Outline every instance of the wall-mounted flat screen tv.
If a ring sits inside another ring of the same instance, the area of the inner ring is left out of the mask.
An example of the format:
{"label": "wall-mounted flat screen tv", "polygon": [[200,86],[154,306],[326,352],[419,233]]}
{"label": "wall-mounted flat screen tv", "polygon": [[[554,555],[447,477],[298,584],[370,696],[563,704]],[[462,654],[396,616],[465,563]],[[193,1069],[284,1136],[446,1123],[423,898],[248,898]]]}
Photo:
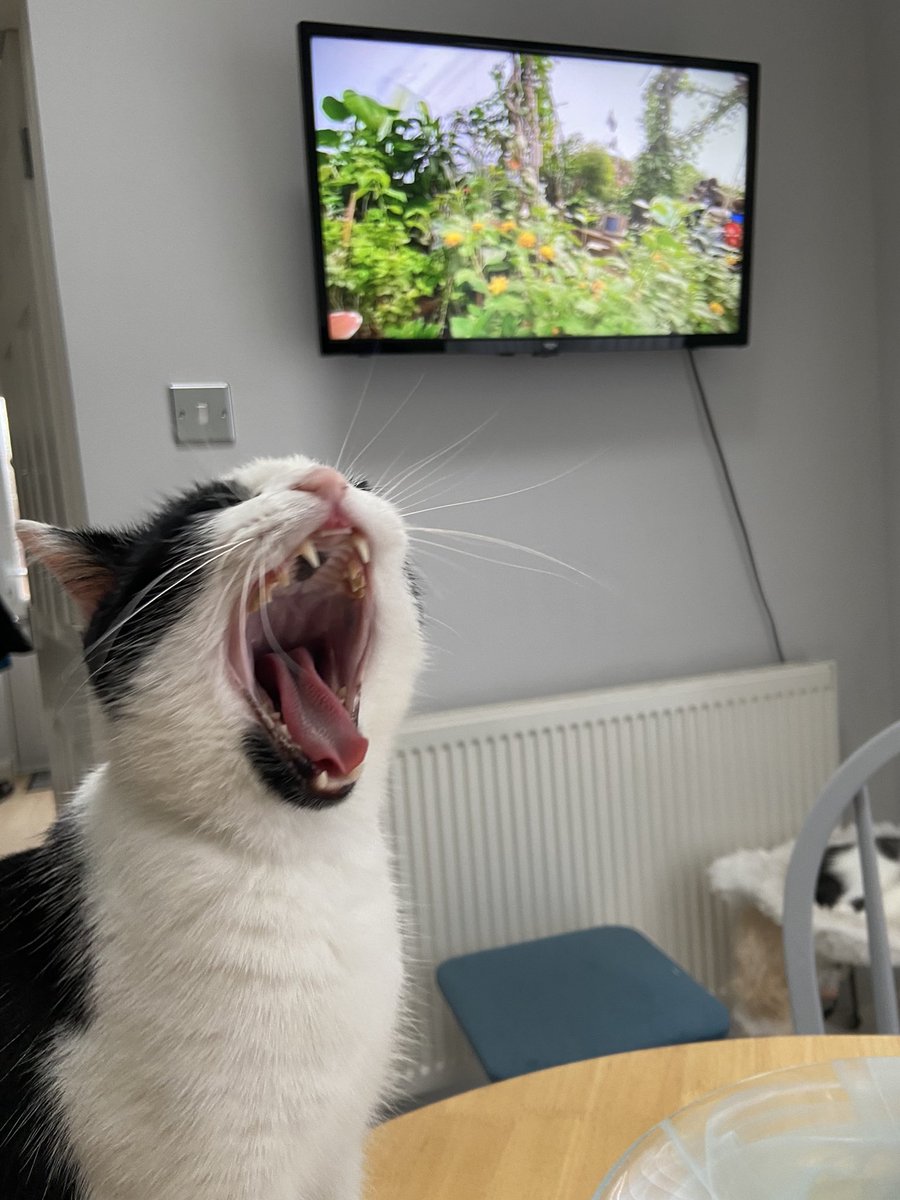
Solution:
{"label": "wall-mounted flat screen tv", "polygon": [[757,64],[352,27],[303,22],[300,27],[301,72],[322,350],[328,353],[415,352],[533,352],[736,345],[747,343],[758,71]]}

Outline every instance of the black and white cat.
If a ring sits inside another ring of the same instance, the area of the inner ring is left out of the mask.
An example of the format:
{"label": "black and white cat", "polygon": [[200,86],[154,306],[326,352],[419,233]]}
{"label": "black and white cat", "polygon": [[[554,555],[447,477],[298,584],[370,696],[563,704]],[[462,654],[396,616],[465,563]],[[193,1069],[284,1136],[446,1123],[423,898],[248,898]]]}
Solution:
{"label": "black and white cat", "polygon": [[402,981],[400,938],[388,854],[380,824],[392,738],[405,712],[423,653],[416,602],[406,569],[407,534],[389,502],[304,457],[257,461],[218,482],[197,486],[132,530],[69,532],[23,521],[20,532],[29,554],[56,574],[86,616],[85,659],[109,724],[110,760],[87,778],[44,846],[0,861],[0,1196],[5,1200],[359,1200],[364,1132],[389,1079]]}
{"label": "black and white cat", "polygon": [[[842,839],[826,849],[818,878],[815,898],[818,905],[834,909],[849,909],[858,913],[865,910],[865,893],[860,855],[855,839],[846,841]],[[900,920],[900,836],[883,834],[875,838],[878,873],[882,891],[887,920]]]}

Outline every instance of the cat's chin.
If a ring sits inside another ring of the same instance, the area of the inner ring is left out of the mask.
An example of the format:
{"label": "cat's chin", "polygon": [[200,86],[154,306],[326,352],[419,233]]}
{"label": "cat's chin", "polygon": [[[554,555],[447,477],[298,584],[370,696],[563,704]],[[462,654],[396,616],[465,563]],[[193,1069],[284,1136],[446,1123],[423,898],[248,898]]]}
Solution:
{"label": "cat's chin", "polygon": [[231,624],[228,653],[233,684],[246,703],[256,725],[244,737],[244,749],[252,765],[267,786],[288,802],[308,807],[324,807],[347,797],[362,772],[368,745],[357,724],[364,670],[369,656],[373,619],[369,574],[371,554],[367,538],[359,529],[341,526],[320,529],[274,569],[245,586]]}
{"label": "cat's chin", "polygon": [[[255,772],[265,785],[287,803],[303,808],[322,809],[342,801],[354,790],[356,780],[342,782],[330,778],[324,785],[317,781],[315,770],[308,762],[283,752],[261,728],[247,731],[243,739],[243,749]],[[361,766],[357,772],[357,779],[363,770]]]}

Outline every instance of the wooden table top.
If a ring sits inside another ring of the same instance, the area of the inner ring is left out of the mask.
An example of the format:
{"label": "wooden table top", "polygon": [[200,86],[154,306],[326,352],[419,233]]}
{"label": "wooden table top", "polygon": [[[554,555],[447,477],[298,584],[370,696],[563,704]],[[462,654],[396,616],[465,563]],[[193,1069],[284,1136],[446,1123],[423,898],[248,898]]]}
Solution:
{"label": "wooden table top", "polygon": [[738,1039],[646,1050],[585,1061],[528,1075],[461,1094],[393,1119],[373,1131],[369,1145],[370,1200],[590,1200],[608,1170],[637,1138],[664,1117],[706,1093],[761,1072],[808,1063],[863,1056],[900,1055],[900,1036],[808,1036]]}

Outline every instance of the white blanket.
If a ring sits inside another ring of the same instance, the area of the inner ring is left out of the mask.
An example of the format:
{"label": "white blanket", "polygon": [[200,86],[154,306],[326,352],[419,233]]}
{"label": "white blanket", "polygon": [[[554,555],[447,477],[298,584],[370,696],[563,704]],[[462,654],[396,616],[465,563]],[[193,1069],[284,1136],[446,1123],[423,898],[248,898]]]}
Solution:
{"label": "white blanket", "polygon": [[[788,842],[772,849],[741,850],[716,860],[709,869],[708,876],[712,892],[735,904],[750,904],[780,925],[782,918],[785,877],[794,842]],[[832,908],[814,906],[813,925],[816,951],[820,958],[830,962],[856,966],[868,965],[868,941],[865,914],[854,910],[844,897]],[[883,892],[893,964],[900,967],[900,886],[894,885]],[[831,843],[845,845],[856,842],[855,828],[835,830]],[[877,834],[899,835],[900,826],[880,822],[876,827]]]}

